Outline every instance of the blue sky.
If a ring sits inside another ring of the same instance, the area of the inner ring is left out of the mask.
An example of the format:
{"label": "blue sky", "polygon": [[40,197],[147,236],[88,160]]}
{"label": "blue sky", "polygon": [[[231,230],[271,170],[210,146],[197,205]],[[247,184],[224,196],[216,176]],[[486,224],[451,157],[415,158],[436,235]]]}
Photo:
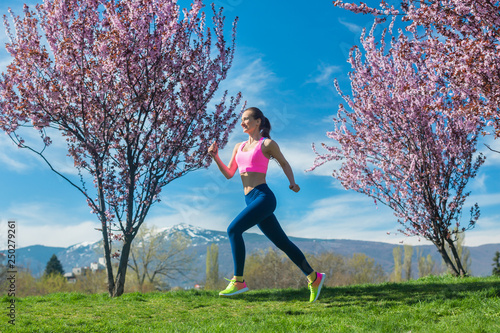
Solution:
{"label": "blue sky", "polygon": [[[332,1],[316,0],[307,4],[303,1],[223,0],[214,2],[225,7],[228,24],[235,16],[239,16],[236,56],[229,76],[222,87],[234,94],[240,90],[250,106],[258,106],[267,115],[273,126],[272,136],[278,143],[295,172],[296,180],[302,189],[298,194],[288,190],[288,181],[277,164],[271,164],[267,182],[278,198],[278,207],[275,213],[289,236],[316,238],[365,240],[409,244],[428,244],[416,237],[407,238],[397,232],[399,226],[391,211],[380,204],[376,207],[371,199],[351,191],[345,191],[331,175],[335,162],[308,173],[303,171],[312,166],[314,158],[311,143],[333,143],[324,134],[333,128],[332,118],[341,100],[333,86],[333,79],[337,78],[344,91],[350,91],[347,76],[350,68],[346,61],[350,47],[358,43],[362,28],[371,26],[372,20],[369,16],[355,15],[333,6]],[[13,219],[17,221],[17,247],[37,244],[66,247],[81,242],[98,240],[102,236],[95,230],[99,225],[82,195],[54,173],[38,158],[28,151],[17,149],[4,133],[0,138],[0,248],[5,248],[7,221]],[[245,206],[239,175],[228,181],[219,172],[214,164],[209,169],[199,170],[173,182],[163,189],[161,202],[152,207],[146,223],[162,228],[185,222],[206,229],[225,230],[230,222]],[[500,154],[491,153],[480,143],[480,148],[487,156],[487,162],[480,170],[476,179],[470,182],[471,197],[464,211],[464,220],[471,205],[478,201],[482,214],[476,228],[466,233],[466,244],[472,246],[499,242],[500,230],[500,192],[499,188]],[[47,153],[56,167],[70,175],[74,174],[71,161],[66,159],[64,142],[56,140]],[[232,133],[227,148],[219,153],[227,163],[233,146],[247,138],[238,125]],[[9,5],[18,13],[22,13],[22,5],[9,1],[0,1],[0,13],[5,14]],[[11,61],[3,46],[0,51],[0,71]],[[500,143],[487,136],[482,141],[500,149]],[[7,40],[4,30],[0,28],[0,42],[4,45]]]}

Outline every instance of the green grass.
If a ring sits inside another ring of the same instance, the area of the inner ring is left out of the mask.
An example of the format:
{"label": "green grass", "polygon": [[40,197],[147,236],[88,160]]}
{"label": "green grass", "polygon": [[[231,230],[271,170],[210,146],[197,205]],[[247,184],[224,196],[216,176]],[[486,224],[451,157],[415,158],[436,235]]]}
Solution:
{"label": "green grass", "polygon": [[221,298],[216,291],[182,291],[144,294],[134,293],[111,299],[105,294],[58,293],[45,296],[28,297],[16,299],[16,327],[9,325],[6,316],[9,297],[0,298],[1,313],[0,332],[98,332],[306,332],[500,332],[500,277],[460,279],[448,276],[433,277],[397,284],[362,285],[334,288],[324,288],[319,300],[312,304],[308,303],[308,289],[261,290],[251,291],[233,298]]}

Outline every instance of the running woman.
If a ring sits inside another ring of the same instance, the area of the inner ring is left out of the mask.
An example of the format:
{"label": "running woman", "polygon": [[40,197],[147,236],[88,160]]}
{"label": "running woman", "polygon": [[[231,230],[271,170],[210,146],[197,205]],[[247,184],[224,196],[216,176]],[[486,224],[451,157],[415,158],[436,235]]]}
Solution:
{"label": "running woman", "polygon": [[318,273],[312,269],[301,250],[289,240],[273,213],[276,207],[276,198],[266,183],[266,176],[269,160],[272,157],[279,163],[290,183],[289,188],[296,193],[301,189],[295,182],[293,172],[289,164],[281,152],[277,143],[270,138],[271,125],[269,121],[258,108],[252,107],[245,110],[242,115],[241,125],[244,133],[248,134],[248,141],[236,144],[234,148],[231,159],[227,166],[223,163],[218,155],[218,147],[216,141],[209,147],[208,152],[212,156],[223,175],[228,179],[232,178],[238,167],[244,188],[246,207],[232,222],[227,229],[232,251],[234,266],[234,275],[226,289],[220,292],[219,296],[233,296],[249,290],[243,278],[245,259],[245,246],[242,234],[251,227],[257,225],[263,233],[297,265],[307,277],[310,291],[310,302],[315,302],[320,293],[325,277],[325,273]]}

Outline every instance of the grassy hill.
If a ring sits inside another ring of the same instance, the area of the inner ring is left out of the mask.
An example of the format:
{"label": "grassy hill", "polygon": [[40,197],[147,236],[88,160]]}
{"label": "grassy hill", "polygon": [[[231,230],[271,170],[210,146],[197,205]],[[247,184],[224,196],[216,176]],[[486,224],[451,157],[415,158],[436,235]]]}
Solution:
{"label": "grassy hill", "polygon": [[[363,285],[335,288],[324,288],[320,298],[315,304],[308,303],[308,289],[262,290],[251,291],[232,298],[221,298],[216,291],[200,291],[196,290],[146,294],[134,293],[111,299],[105,294],[90,295],[70,293],[61,293],[16,299],[16,324],[13,328],[5,315],[0,316],[0,332],[95,332],[454,332],[500,332],[500,277],[473,277],[462,279],[446,276],[425,278],[397,284]],[[0,311],[6,312],[11,299],[4,296],[0,301]]]}

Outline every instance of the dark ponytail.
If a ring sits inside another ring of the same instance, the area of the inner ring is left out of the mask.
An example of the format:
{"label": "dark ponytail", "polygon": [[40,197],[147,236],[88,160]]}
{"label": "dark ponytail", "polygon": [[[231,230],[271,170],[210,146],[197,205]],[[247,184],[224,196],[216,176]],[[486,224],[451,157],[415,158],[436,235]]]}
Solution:
{"label": "dark ponytail", "polygon": [[262,136],[267,138],[271,138],[270,136],[271,126],[270,122],[267,117],[264,116],[263,112],[259,109],[255,107],[251,107],[246,110],[252,111],[252,117],[255,119],[261,119],[261,123],[259,129],[261,133]]}
{"label": "dark ponytail", "polygon": [[260,126],[261,133],[263,137],[270,138],[271,125],[270,122],[267,117],[264,116],[264,119]]}

